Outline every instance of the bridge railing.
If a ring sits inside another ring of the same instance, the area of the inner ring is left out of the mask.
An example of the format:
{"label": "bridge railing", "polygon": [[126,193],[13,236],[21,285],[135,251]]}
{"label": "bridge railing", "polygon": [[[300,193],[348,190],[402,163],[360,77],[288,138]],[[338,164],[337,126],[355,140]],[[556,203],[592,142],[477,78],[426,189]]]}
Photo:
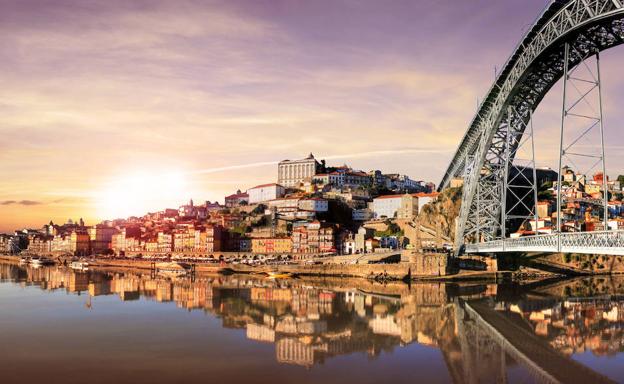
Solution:
{"label": "bridge railing", "polygon": [[504,250],[507,251],[538,250],[549,251],[556,251],[558,244],[558,240],[556,236],[550,235],[537,235],[531,236],[505,239],[504,244]]}
{"label": "bridge railing", "polygon": [[595,253],[599,254],[624,255],[624,231],[613,231],[573,232],[556,234],[528,236],[481,243],[466,244],[465,253],[496,252],[515,252],[519,251],[542,252],[584,253],[588,254]]}
{"label": "bridge railing", "polygon": [[560,242],[560,252],[604,253],[608,249],[610,254],[624,254],[624,231],[596,231],[594,232],[576,232],[559,234]]}
{"label": "bridge railing", "polygon": [[497,240],[493,241],[480,243],[476,243],[466,244],[466,249],[465,249],[467,253],[492,252],[498,252],[503,251],[503,240]]}

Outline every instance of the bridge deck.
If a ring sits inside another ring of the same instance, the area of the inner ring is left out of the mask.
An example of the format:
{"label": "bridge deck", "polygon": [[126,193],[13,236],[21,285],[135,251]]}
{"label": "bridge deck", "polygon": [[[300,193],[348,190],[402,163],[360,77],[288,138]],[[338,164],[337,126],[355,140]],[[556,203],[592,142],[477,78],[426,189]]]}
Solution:
{"label": "bridge deck", "polygon": [[624,255],[624,231],[597,231],[593,232],[575,232],[545,235],[530,236],[472,244],[466,244],[466,253],[481,253],[485,252],[490,253],[513,252],[538,252],[600,254],[613,255]]}

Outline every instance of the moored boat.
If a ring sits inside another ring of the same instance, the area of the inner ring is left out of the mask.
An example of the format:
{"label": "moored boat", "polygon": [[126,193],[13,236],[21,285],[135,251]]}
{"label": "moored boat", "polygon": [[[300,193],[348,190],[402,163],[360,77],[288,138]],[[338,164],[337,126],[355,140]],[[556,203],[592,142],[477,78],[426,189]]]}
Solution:
{"label": "moored boat", "polygon": [[39,256],[32,256],[30,260],[30,264],[34,266],[54,265],[55,263],[53,260],[45,257]]}
{"label": "moored boat", "polygon": [[275,279],[288,278],[292,277],[293,275],[292,273],[288,272],[287,272],[272,271],[267,273],[269,278]]}
{"label": "moored boat", "polygon": [[183,276],[187,274],[189,269],[188,265],[182,263],[174,262],[164,262],[162,263],[157,263],[155,266],[157,272],[166,276],[170,277],[174,277]]}
{"label": "moored boat", "polygon": [[74,261],[70,264],[70,268],[83,271],[88,270],[89,264],[88,262],[84,261]]}

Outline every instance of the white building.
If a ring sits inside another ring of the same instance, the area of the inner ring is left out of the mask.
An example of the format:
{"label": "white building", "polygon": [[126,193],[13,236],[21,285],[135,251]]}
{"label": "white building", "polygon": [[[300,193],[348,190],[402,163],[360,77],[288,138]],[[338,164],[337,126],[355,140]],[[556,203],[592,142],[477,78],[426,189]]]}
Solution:
{"label": "white building", "polygon": [[302,210],[317,212],[328,212],[328,201],[324,199],[318,198],[309,198],[307,199],[303,199],[299,200],[298,208]]}
{"label": "white building", "polygon": [[287,198],[280,198],[269,201],[267,204],[269,208],[276,208],[277,212],[289,211],[293,211],[293,212],[298,210],[299,202],[300,199],[297,197],[291,197]]}
{"label": "white building", "polygon": [[255,204],[265,202],[283,197],[285,193],[285,188],[279,184],[272,183],[268,184],[259,185],[249,189],[247,193],[249,196],[249,204]]}
{"label": "white building", "polygon": [[304,159],[298,160],[283,160],[278,165],[278,184],[282,185],[289,188],[292,187],[297,187],[301,184],[307,181],[311,181],[313,177],[321,170],[322,166],[314,157],[311,152],[310,155]]}
{"label": "white building", "polygon": [[374,199],[372,206],[375,218],[380,218],[385,217],[389,218],[406,219],[410,220],[415,218],[418,214],[419,210],[419,197],[415,194],[403,194],[399,195],[390,195],[380,196]]}
{"label": "white building", "polygon": [[402,200],[402,195],[387,195],[383,196],[380,196],[374,199],[373,200],[373,211],[376,218],[380,218],[384,217],[389,218],[394,218],[397,212],[401,208]]}

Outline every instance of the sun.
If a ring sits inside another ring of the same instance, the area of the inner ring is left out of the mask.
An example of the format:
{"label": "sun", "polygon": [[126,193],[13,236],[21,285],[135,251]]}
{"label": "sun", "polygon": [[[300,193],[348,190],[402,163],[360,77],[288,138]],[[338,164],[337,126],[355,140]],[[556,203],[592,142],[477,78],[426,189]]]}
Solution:
{"label": "sun", "polygon": [[183,172],[170,172],[159,174],[152,172],[140,172],[119,176],[102,188],[96,195],[96,204],[98,216],[105,219],[125,218],[131,216],[141,216],[148,212],[153,212],[167,208],[186,200],[186,179]]}

